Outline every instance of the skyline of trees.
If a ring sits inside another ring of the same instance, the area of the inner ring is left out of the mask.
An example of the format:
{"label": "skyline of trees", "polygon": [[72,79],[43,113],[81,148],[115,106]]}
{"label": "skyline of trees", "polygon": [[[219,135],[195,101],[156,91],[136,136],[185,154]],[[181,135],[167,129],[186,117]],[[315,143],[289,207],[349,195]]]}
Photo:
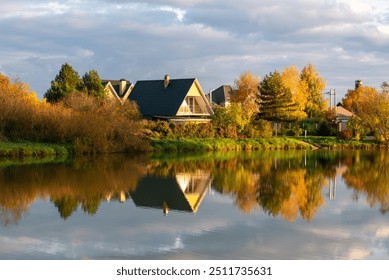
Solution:
{"label": "skyline of trees", "polygon": [[60,101],[71,94],[78,93],[86,93],[90,96],[103,98],[105,95],[104,86],[103,88],[102,82],[98,73],[95,69],[85,73],[82,78],[81,78],[76,70],[75,71],[70,64],[66,63],[61,66],[60,72],[56,76],[51,82],[51,85],[44,95],[44,97],[47,101],[51,103],[55,103]]}

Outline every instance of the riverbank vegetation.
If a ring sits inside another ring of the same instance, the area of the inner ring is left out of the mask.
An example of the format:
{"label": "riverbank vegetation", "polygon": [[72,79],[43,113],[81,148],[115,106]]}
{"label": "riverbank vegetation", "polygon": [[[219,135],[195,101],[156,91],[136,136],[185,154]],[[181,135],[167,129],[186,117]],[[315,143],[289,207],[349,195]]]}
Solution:
{"label": "riverbank vegetation", "polygon": [[[15,154],[40,154],[65,153],[63,148],[50,152],[51,146],[46,146],[42,148],[35,148],[33,143],[45,143],[58,144],[64,147],[70,144],[71,148],[64,148],[68,152],[80,154],[87,153],[130,151],[145,150],[149,148],[141,133],[143,125],[135,103],[128,102],[123,106],[115,100],[91,95],[86,91],[71,92],[54,103],[38,99],[35,93],[30,91],[28,85],[19,81],[12,81],[7,77],[0,74],[0,139],[3,153]],[[9,142],[30,142],[26,145],[19,145],[15,149]]]}
{"label": "riverbank vegetation", "polygon": [[314,146],[308,143],[288,137],[276,137],[278,138],[260,139],[236,139],[220,138],[190,139],[186,138],[180,139],[167,139],[151,140],[152,147],[155,152],[168,151],[170,152],[187,151],[240,151],[269,150],[291,150],[314,149]]}

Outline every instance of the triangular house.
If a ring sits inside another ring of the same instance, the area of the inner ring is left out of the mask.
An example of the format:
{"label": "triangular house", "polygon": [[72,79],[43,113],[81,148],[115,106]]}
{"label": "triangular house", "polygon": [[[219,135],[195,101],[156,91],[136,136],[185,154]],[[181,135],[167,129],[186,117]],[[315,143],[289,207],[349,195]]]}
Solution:
{"label": "triangular house", "polygon": [[199,122],[205,122],[210,121],[210,117],[214,114],[209,101],[205,96],[199,82],[196,78],[180,79],[171,79],[167,74],[163,80],[150,80],[138,81],[135,85],[128,99],[136,102],[140,112],[144,118],[151,119],[161,119],[168,120],[172,122],[186,122],[190,121]]}
{"label": "triangular house", "polygon": [[102,84],[106,93],[106,95],[110,98],[117,98],[120,102],[122,105],[126,101],[132,90],[134,86],[131,82],[124,79],[120,79],[122,80],[102,80]]}

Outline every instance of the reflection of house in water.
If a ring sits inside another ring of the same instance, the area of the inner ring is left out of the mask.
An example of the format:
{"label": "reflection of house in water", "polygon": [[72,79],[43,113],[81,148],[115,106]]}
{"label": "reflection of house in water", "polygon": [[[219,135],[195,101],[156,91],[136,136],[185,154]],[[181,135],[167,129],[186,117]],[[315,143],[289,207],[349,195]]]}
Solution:
{"label": "reflection of house in water", "polygon": [[211,177],[209,172],[202,171],[198,171],[194,173],[178,173],[174,176],[162,177],[151,175],[145,177],[139,182],[135,191],[131,191],[130,194],[136,206],[163,209],[164,213],[167,214],[169,210],[175,210],[196,213],[205,195],[211,184]]}
{"label": "reflection of house in water", "polygon": [[117,193],[109,193],[105,198],[108,202],[112,200],[116,200],[122,203],[124,203],[129,197],[128,193],[124,192],[125,191],[121,191]]}

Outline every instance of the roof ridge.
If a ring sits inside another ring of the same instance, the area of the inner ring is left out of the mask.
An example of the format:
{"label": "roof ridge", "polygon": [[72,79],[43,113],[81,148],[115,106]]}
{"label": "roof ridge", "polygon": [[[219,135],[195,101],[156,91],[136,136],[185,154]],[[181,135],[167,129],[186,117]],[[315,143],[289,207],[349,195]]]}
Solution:
{"label": "roof ridge", "polygon": [[[170,81],[185,80],[195,80],[198,78],[176,78],[172,79],[171,77]],[[164,81],[164,79],[154,79],[152,80],[139,80],[136,82],[147,82],[160,81]]]}

